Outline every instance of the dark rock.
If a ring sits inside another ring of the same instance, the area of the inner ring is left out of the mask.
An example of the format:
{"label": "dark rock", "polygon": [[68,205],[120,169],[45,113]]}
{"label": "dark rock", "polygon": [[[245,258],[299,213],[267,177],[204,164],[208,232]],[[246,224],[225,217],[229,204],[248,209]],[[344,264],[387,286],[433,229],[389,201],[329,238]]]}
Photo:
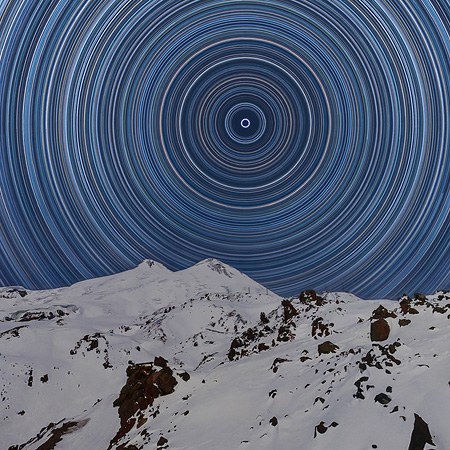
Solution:
{"label": "dark rock", "polygon": [[87,351],[91,351],[98,348],[99,347],[99,343],[97,339],[94,338],[90,340],[90,344],[87,348]]}
{"label": "dark rock", "polygon": [[295,338],[295,334],[291,329],[291,327],[295,328],[295,323],[293,322],[289,322],[281,325],[278,331],[277,340],[277,341],[282,342],[287,342],[291,341]]}
{"label": "dark rock", "polygon": [[421,302],[423,302],[427,301],[427,297],[423,294],[419,293],[415,293],[414,296],[415,299]]}
{"label": "dark rock", "polygon": [[271,366],[271,368],[275,374],[278,370],[278,368],[281,363],[288,362],[292,360],[281,358],[276,358],[273,362]]}
{"label": "dark rock", "polygon": [[314,435],[314,439],[317,435],[317,433],[322,434],[326,433],[326,432],[328,428],[325,424],[324,421],[321,421],[315,428]]}
{"label": "dark rock", "polygon": [[391,402],[392,399],[386,394],[384,393],[380,393],[375,396],[374,401],[379,403],[383,405],[385,405]]}
{"label": "dark rock", "polygon": [[244,339],[247,341],[253,341],[257,339],[258,335],[255,329],[252,328],[248,328],[242,335],[243,339]]}
{"label": "dark rock", "polygon": [[375,320],[381,319],[385,319],[390,317],[392,318],[396,318],[397,316],[393,311],[389,311],[384,307],[381,304],[379,307],[372,312],[372,316],[371,318]]}
{"label": "dark rock", "polygon": [[89,420],[79,422],[67,422],[57,428],[54,428],[55,424],[52,423],[47,427],[49,430],[52,429],[50,438],[45,442],[38,447],[37,450],[51,450],[55,449],[57,444],[62,440],[63,436],[69,434],[78,429],[84,426]]}
{"label": "dark rock", "polygon": [[43,375],[40,379],[41,382],[44,383],[48,382],[48,374],[44,374],[46,375]]}
{"label": "dark rock", "polygon": [[260,352],[265,350],[269,350],[267,349],[271,348],[267,345],[263,343],[259,343],[258,346],[258,351]]}
{"label": "dark rock", "polygon": [[269,322],[269,320],[264,312],[261,312],[260,315],[260,320],[262,324],[268,324]]}
{"label": "dark rock", "polygon": [[411,320],[407,319],[399,319],[399,321],[398,322],[400,327],[406,326],[410,324],[411,322]]}
{"label": "dark rock", "polygon": [[276,417],[272,417],[269,422],[270,422],[271,425],[275,427],[276,426],[278,425],[278,421]]}
{"label": "dark rock", "polygon": [[291,319],[297,315],[298,315],[298,312],[294,306],[293,306],[291,301],[287,300],[283,300],[282,302],[283,310],[283,318],[285,322],[289,321]]}
{"label": "dark rock", "polygon": [[168,361],[164,358],[160,356],[158,356],[154,358],[154,365],[159,367],[163,368],[167,367]]}
{"label": "dark rock", "polygon": [[243,346],[243,342],[238,338],[234,338],[230,346],[230,349],[228,353],[228,357],[231,362],[238,354],[239,353],[235,350]]}
{"label": "dark rock", "polygon": [[190,375],[186,372],[184,372],[177,375],[182,379],[182,380],[186,382],[190,380]]}
{"label": "dark rock", "polygon": [[[111,440],[109,449],[114,448],[114,445],[134,427],[137,421],[135,415],[153,405],[155,399],[161,396],[167,395],[173,392],[177,382],[173,376],[173,372],[167,365],[159,370],[156,370],[151,363],[147,364],[130,365],[127,369],[127,380],[125,386],[122,388],[118,399],[113,402],[113,406],[119,408],[118,411],[120,419],[120,427],[115,437]],[[144,424],[143,419],[141,415],[138,424]],[[165,359],[161,358],[158,362],[164,364]]]}
{"label": "dark rock", "polygon": [[168,441],[165,437],[161,436],[160,437],[157,443],[157,446],[163,446],[168,443]]}
{"label": "dark rock", "polygon": [[339,350],[339,347],[331,342],[329,340],[318,345],[318,349],[319,355],[324,354],[335,353],[338,348]]}
{"label": "dark rock", "polygon": [[321,306],[326,303],[324,299],[315,292],[317,291],[312,290],[308,290],[301,293],[299,298],[301,303],[304,304],[314,304],[317,306]]}
{"label": "dark rock", "polygon": [[371,341],[383,341],[387,339],[388,339],[390,333],[390,329],[389,325],[385,319],[380,319],[373,322],[371,324],[371,328],[370,333]]}
{"label": "dark rock", "polygon": [[400,304],[401,311],[403,314],[407,314],[408,313],[410,308],[411,308],[411,304],[412,300],[406,295],[404,295],[400,300],[399,304]]}
{"label": "dark rock", "polygon": [[428,424],[418,415],[414,414],[415,419],[414,426],[411,437],[411,440],[409,445],[408,450],[422,450],[425,448],[425,444],[435,445],[433,442],[430,432]]}
{"label": "dark rock", "polygon": [[312,323],[312,337],[315,337],[316,335],[320,337],[329,336],[331,333],[327,324],[323,323],[323,319],[321,317],[317,317]]}
{"label": "dark rock", "polygon": [[366,376],[364,376],[357,380],[354,384],[357,388],[357,392],[354,394],[352,395],[356,398],[361,399],[365,399],[365,397],[363,394],[362,383],[364,383],[368,381],[370,379]]}
{"label": "dark rock", "polygon": [[32,387],[33,383],[33,370],[31,369],[29,373],[29,376],[27,381],[27,385],[30,387]]}

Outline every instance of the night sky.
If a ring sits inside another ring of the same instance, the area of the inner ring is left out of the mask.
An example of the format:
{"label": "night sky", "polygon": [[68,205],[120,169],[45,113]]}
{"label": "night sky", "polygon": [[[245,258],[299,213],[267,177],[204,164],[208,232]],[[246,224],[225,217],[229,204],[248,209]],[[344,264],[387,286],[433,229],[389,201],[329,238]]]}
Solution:
{"label": "night sky", "polygon": [[46,289],[132,268],[145,258],[157,260],[173,270],[189,266],[204,258],[215,257],[237,268],[281,294],[294,295],[307,288],[350,291],[367,298],[389,297],[450,287],[450,81],[449,2],[445,0],[347,0],[259,1],[101,0],[95,1],[1,0],[0,15],[0,284]]}

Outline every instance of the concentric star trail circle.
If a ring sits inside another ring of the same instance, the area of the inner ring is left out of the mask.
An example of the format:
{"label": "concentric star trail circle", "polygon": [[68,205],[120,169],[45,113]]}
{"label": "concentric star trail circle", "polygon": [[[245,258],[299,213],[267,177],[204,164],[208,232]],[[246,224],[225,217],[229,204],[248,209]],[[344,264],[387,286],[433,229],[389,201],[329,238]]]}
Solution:
{"label": "concentric star trail circle", "polygon": [[450,78],[449,5],[447,1],[357,0],[260,0],[248,1],[110,0],[70,2],[59,0],[17,0],[0,2],[0,232],[1,242],[0,283],[39,288],[57,286],[130,268],[144,258],[155,258],[175,270],[212,256],[229,263],[282,294],[294,294],[303,289],[347,290],[366,297],[382,297],[450,287],[450,241],[449,82]]}

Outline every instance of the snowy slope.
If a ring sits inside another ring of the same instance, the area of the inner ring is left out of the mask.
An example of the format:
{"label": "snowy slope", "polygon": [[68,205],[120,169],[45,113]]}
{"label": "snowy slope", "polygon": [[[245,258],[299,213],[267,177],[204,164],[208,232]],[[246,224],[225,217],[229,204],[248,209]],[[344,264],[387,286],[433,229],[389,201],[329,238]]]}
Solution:
{"label": "snowy slope", "polygon": [[154,261],[145,261],[133,270],[55,290],[26,292],[23,288],[0,288],[0,449],[134,450],[139,449],[288,449],[429,449],[450,450],[450,355],[449,338],[450,294],[443,293],[411,299],[363,301],[347,293],[330,293],[319,296],[312,291],[297,298],[284,300],[233,268],[211,258],[183,271],[172,272]]}

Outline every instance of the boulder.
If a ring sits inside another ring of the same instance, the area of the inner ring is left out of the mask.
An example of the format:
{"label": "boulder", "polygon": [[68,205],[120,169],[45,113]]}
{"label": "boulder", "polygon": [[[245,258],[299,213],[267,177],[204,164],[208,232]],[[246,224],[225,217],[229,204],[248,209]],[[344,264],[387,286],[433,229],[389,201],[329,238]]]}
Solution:
{"label": "boulder", "polygon": [[422,450],[425,448],[425,444],[435,445],[433,442],[431,434],[429,428],[428,424],[418,415],[414,413],[415,420],[410,442],[408,450]]}
{"label": "boulder", "polygon": [[374,322],[371,323],[370,337],[372,342],[377,341],[384,341],[388,339],[390,332],[390,328],[388,322],[384,319],[379,319]]}
{"label": "boulder", "polygon": [[324,354],[335,353],[338,348],[339,350],[339,347],[331,342],[329,340],[318,345],[318,349],[319,355]]}

